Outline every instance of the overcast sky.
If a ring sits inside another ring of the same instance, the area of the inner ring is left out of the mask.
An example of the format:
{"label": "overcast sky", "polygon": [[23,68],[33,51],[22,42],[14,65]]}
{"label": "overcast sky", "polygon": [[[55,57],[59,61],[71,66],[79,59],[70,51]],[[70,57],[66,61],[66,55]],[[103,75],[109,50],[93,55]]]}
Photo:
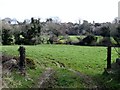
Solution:
{"label": "overcast sky", "polygon": [[114,18],[118,16],[118,1],[120,1],[120,0],[0,0],[0,17],[3,18],[7,17],[14,18],[15,18],[21,21],[25,19],[29,19],[31,17],[39,17],[43,19],[51,17],[56,17],[56,16],[60,18],[62,22],[70,22],[68,21],[74,22],[78,22],[78,19],[85,20],[83,19],[90,21],[88,22],[92,22],[94,20],[96,22],[105,22],[109,21],[111,22]]}

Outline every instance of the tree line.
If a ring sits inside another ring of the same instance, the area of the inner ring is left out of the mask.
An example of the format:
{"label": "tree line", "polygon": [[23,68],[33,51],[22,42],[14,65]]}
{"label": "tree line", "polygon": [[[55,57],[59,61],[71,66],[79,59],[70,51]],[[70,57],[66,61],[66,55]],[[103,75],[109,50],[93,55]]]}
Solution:
{"label": "tree line", "polygon": [[[24,22],[20,22],[16,20],[13,20],[9,18],[4,18],[6,19],[2,19],[0,24],[2,25],[2,34],[1,32],[2,40],[2,44],[5,45],[18,44],[18,45],[22,44],[27,45],[31,45],[45,43],[50,43],[57,42],[59,40],[59,36],[63,36],[66,37],[70,35],[78,35],[76,36],[84,35],[90,37],[88,38],[92,38],[92,36],[100,36],[105,37],[105,39],[110,37],[112,36],[117,43],[118,44],[120,44],[120,24],[118,23],[112,23],[108,22],[104,23],[94,23],[96,22],[91,23],[87,22],[89,21],[83,20],[83,23],[74,23],[70,22],[66,23],[62,23],[51,18],[46,19],[46,21],[41,23],[40,18],[34,19],[36,18],[31,18],[31,20],[24,20]],[[90,39],[86,40],[89,41],[90,41]],[[85,40],[85,39],[81,41],[81,42]],[[15,23],[12,23],[13,22]]]}

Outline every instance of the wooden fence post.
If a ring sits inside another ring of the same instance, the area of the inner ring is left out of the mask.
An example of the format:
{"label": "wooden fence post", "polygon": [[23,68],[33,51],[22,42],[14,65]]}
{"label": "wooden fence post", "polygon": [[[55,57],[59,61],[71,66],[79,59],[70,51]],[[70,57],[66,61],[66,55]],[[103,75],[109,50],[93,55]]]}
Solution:
{"label": "wooden fence post", "polygon": [[22,46],[20,46],[18,50],[20,55],[19,60],[19,69],[22,75],[23,73],[25,76],[25,64],[26,66],[25,61],[25,48]]}
{"label": "wooden fence post", "polygon": [[108,46],[107,49],[107,69],[110,69],[111,67],[111,46]]}

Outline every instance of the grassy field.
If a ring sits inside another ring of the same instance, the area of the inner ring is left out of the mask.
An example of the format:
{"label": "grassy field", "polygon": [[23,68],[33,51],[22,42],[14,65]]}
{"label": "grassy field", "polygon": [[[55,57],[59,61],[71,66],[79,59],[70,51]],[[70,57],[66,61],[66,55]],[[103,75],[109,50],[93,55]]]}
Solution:
{"label": "grassy field", "polygon": [[[73,70],[89,76],[95,81],[93,83],[103,84],[107,87],[112,86],[110,87],[116,88],[120,87],[120,85],[117,81],[113,80],[111,80],[111,76],[107,76],[102,75],[104,71],[104,68],[106,68],[106,52],[107,52],[105,47],[90,47],[66,45],[37,45],[35,46],[25,46],[26,50],[26,57],[28,57],[34,60],[36,64],[36,69],[28,69],[27,71],[28,77],[31,79],[26,80],[26,77],[23,77],[14,71],[11,76],[7,77],[5,77],[5,80],[8,81],[8,85],[11,87],[25,87],[23,88],[29,87],[33,87],[36,83],[41,74],[45,71],[46,68],[53,68],[56,72],[55,76],[56,78],[56,86],[54,87],[59,87],[80,88],[84,88],[86,87],[86,83],[83,82],[82,78],[77,75],[73,72],[72,72]],[[11,46],[0,46],[1,47],[2,47],[1,51],[9,55],[18,56],[19,54],[17,50],[18,50],[19,46],[15,45]],[[112,53],[112,62],[115,62],[116,56],[117,58],[117,54],[113,48]],[[57,65],[58,64],[60,65]]]}

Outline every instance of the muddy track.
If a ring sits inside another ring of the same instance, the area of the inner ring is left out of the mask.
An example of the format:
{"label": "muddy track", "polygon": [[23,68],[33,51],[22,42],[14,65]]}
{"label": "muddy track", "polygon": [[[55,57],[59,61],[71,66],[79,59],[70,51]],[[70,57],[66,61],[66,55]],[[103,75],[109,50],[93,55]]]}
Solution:
{"label": "muddy track", "polygon": [[61,68],[65,68],[65,64],[58,61],[53,61],[51,62],[57,66],[57,67]]}
{"label": "muddy track", "polygon": [[92,90],[90,89],[98,90],[102,90],[100,89],[105,90],[106,88],[102,85],[100,85],[89,76],[82,73],[78,71],[76,71],[72,69],[67,69],[70,71],[76,74],[76,76],[77,74],[79,78],[80,77],[85,85],[85,88]]}
{"label": "muddy track", "polygon": [[48,68],[44,71],[46,72],[43,72],[38,81],[37,86],[34,87],[41,88],[54,88],[55,86],[54,87],[55,83],[55,76],[54,78],[55,71],[53,69],[49,68]]}
{"label": "muddy track", "polygon": [[53,61],[51,62],[60,68],[64,68],[74,73],[78,76],[83,80],[83,83],[85,83],[85,87],[93,88],[97,88],[98,86],[99,85],[95,85],[95,84],[91,77],[84,74],[78,71],[74,70],[70,68],[66,68],[64,63],[62,63],[58,61]]}
{"label": "muddy track", "polygon": [[88,76],[89,75],[84,74],[81,72],[68,68],[65,67],[65,64],[58,61],[54,62],[56,61],[53,61],[51,62],[60,68],[64,68],[74,73],[79,77],[80,77],[85,85],[85,88],[92,89],[96,89],[96,90],[100,89],[105,90],[105,86],[103,85],[99,85],[99,83],[93,80],[92,77]]}

